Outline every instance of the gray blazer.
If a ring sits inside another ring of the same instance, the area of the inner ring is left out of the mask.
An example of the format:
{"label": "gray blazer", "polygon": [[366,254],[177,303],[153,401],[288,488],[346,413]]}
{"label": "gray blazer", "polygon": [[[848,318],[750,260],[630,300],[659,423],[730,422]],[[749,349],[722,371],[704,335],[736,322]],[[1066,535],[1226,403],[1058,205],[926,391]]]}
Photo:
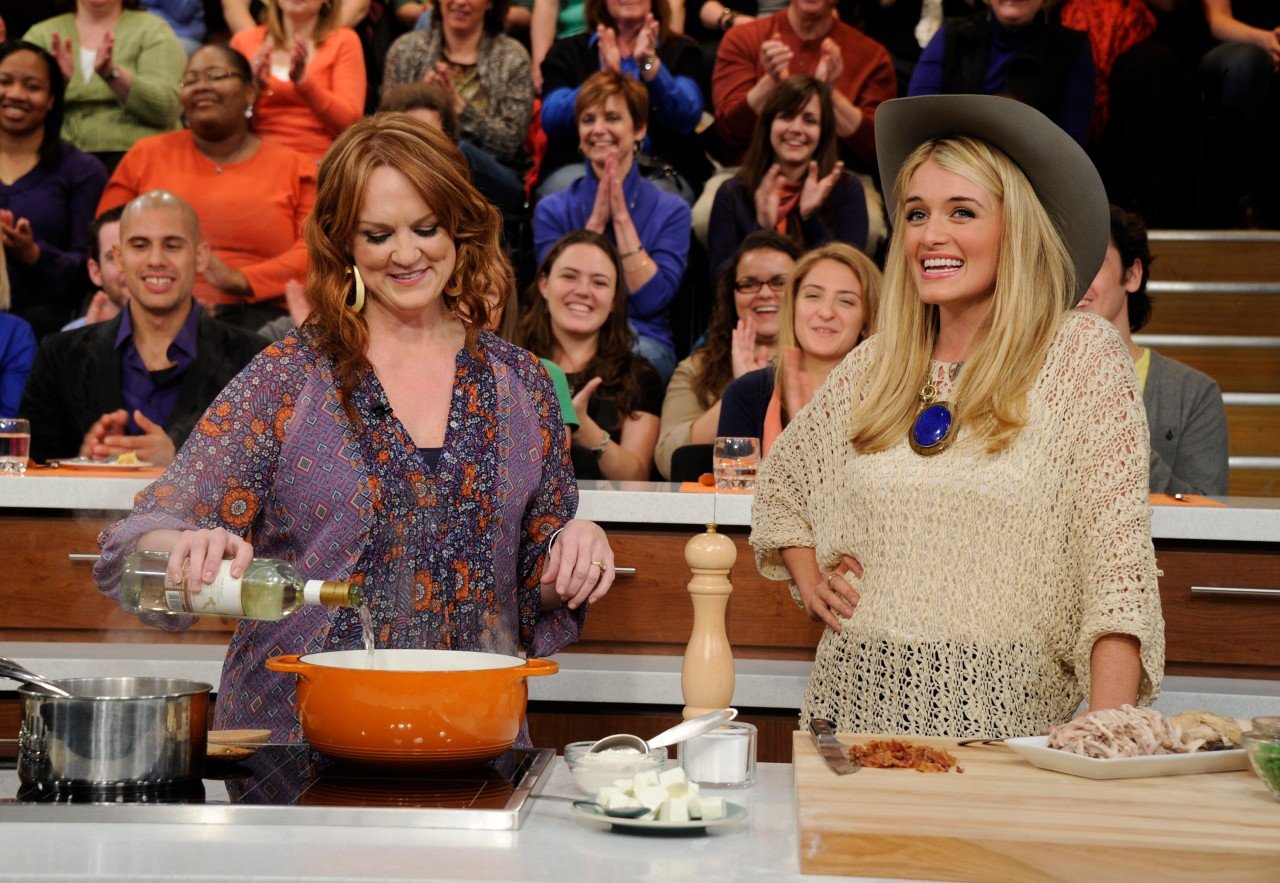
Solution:
{"label": "gray blazer", "polygon": [[1151,438],[1150,489],[1153,493],[1193,493],[1209,495],[1225,495],[1228,491],[1228,436],[1224,406],[1219,388],[1211,377],[1151,350],[1149,372],[1143,394]]}

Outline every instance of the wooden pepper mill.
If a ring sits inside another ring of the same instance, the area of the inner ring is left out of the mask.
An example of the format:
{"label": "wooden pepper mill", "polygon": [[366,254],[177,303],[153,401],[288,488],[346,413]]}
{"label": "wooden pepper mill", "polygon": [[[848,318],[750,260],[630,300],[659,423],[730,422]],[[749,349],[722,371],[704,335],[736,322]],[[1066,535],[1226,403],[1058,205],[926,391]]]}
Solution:
{"label": "wooden pepper mill", "polygon": [[732,587],[728,576],[738,553],[732,539],[716,532],[715,524],[709,524],[705,533],[692,537],[686,545],[685,558],[694,575],[687,585],[694,609],[694,623],[682,664],[682,691],[686,704],[682,715],[686,719],[731,706],[735,680],[734,664],[727,636],[725,614]]}

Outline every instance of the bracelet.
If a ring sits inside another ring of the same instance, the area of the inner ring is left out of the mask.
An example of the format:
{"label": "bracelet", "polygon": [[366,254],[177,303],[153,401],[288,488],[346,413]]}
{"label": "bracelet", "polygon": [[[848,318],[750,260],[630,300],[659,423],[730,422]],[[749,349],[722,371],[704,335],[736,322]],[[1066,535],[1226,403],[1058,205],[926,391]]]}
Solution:
{"label": "bracelet", "polygon": [[612,440],[610,435],[608,432],[604,432],[604,436],[601,442],[596,446],[590,449],[591,452],[597,460],[601,458],[606,448]]}
{"label": "bracelet", "polygon": [[642,253],[644,250],[643,244],[634,249],[619,255],[619,260],[624,260]]}
{"label": "bracelet", "polygon": [[734,19],[737,17],[738,13],[726,6],[719,17],[718,26],[719,30],[726,31],[732,27]]}

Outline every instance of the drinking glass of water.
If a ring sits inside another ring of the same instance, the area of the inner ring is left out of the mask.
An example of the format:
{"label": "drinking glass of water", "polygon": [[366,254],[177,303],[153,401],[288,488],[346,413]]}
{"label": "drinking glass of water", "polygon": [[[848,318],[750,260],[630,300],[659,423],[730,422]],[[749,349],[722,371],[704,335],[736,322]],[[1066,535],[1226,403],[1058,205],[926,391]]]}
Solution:
{"label": "drinking glass of water", "polygon": [[760,442],[758,438],[744,437],[716,437],[713,453],[713,469],[717,489],[754,489],[760,457]]}
{"label": "drinking glass of water", "polygon": [[21,418],[0,418],[0,475],[20,475],[25,472],[29,455],[31,434],[29,421]]}

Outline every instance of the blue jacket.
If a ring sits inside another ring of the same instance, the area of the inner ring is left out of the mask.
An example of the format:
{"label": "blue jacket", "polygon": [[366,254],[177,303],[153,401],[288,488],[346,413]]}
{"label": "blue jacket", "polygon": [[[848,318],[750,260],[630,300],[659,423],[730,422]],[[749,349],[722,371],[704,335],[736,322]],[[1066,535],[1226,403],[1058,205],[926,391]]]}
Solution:
{"label": "blue jacket", "polygon": [[36,338],[31,326],[23,319],[8,313],[0,313],[0,417],[17,417],[22,392],[37,351]]}
{"label": "blue jacket", "polygon": [[[675,347],[667,310],[678,289],[687,264],[691,225],[691,210],[682,198],[661,190],[642,178],[634,163],[622,184],[631,218],[641,242],[658,269],[653,278],[628,296],[628,316],[638,335],[654,339],[668,348]],[[542,199],[534,211],[533,230],[537,258],[540,263],[554,243],[564,235],[584,228],[595,201],[598,182],[588,163],[586,174],[567,189]],[[612,229],[605,232],[612,238]]]}

